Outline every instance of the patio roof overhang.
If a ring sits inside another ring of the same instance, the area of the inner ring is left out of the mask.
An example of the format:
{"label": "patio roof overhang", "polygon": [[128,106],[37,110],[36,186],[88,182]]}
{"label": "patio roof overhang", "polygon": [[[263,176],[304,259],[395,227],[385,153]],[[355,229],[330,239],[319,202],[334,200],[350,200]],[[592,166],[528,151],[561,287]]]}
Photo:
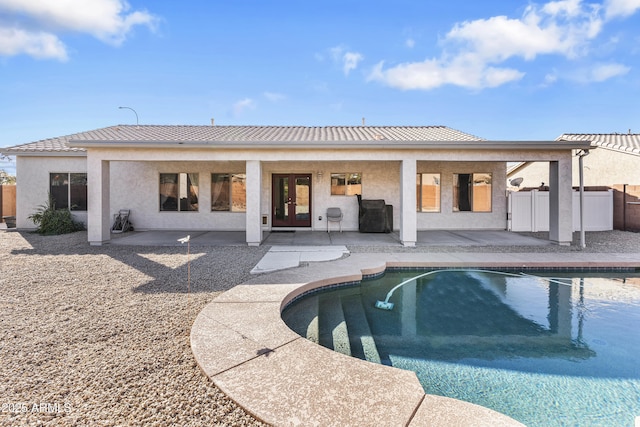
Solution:
{"label": "patio roof overhang", "polygon": [[556,150],[589,149],[593,148],[590,141],[491,141],[487,140],[473,141],[410,141],[394,142],[386,140],[362,141],[318,141],[310,142],[260,141],[250,141],[244,142],[230,141],[143,141],[71,140],[68,145],[73,148],[136,148],[159,148],[163,149],[172,148],[180,149],[189,148],[208,148],[267,150],[275,149],[370,149],[391,150],[406,149],[413,150],[417,149],[438,150],[505,150],[509,151],[532,150]]}

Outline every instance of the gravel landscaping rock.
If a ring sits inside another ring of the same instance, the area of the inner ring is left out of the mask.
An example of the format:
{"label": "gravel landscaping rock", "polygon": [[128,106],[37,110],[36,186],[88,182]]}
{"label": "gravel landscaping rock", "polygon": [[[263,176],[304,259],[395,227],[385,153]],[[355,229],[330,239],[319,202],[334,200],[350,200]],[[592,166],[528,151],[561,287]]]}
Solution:
{"label": "gravel landscaping rock", "polygon": [[94,247],[88,245],[86,231],[60,236],[46,236],[12,231],[0,233],[0,290],[0,361],[0,426],[30,425],[129,425],[136,426],[263,425],[241,409],[212,384],[195,363],[189,343],[189,328],[200,310],[218,294],[250,278],[249,271],[263,256],[269,247],[190,247],[190,293],[188,278],[187,247],[136,247],[113,245]]}
{"label": "gravel landscaping rock", "polygon": [[[476,245],[472,246],[438,246],[434,245],[410,247],[360,246],[347,245],[349,251],[353,253],[380,252],[413,253],[421,252],[430,253],[445,252],[449,253],[460,252],[507,253],[562,253],[573,252],[596,253],[640,253],[640,233],[614,230],[613,231],[587,232],[585,238],[586,248],[580,248],[580,232],[574,232],[571,245],[562,246],[551,243],[547,245],[523,246],[480,246]],[[539,239],[548,240],[549,232],[526,233],[522,232],[517,234],[534,237]]]}

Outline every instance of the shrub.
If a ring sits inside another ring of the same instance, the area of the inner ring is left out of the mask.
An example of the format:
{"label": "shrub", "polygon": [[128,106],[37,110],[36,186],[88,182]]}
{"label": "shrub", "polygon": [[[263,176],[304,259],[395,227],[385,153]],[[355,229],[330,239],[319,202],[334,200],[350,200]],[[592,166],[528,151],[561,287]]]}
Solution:
{"label": "shrub", "polygon": [[77,231],[84,230],[84,225],[74,220],[69,209],[55,209],[55,202],[49,194],[48,201],[37,208],[36,212],[28,217],[37,227],[36,232],[45,235],[56,235],[69,233]]}

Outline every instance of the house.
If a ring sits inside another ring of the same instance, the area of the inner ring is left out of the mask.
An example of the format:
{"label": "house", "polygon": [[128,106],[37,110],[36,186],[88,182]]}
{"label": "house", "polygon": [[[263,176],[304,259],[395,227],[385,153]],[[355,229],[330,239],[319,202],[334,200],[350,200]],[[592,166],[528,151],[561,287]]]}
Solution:
{"label": "house", "polygon": [[506,186],[507,162],[535,161],[548,162],[550,193],[550,241],[568,245],[572,239],[571,211],[572,151],[591,147],[589,141],[490,141],[443,126],[342,126],[320,127],[286,126],[214,126],[118,125],[6,148],[2,152],[16,157],[18,190],[17,199],[17,228],[27,229],[35,227],[27,217],[52,194],[58,207],[70,207],[76,217],[87,224],[89,243],[99,246],[109,240],[113,215],[121,209],[130,209],[136,230],[243,230],[248,245],[260,245],[264,231],[284,229],[326,230],[326,210],[337,206],[343,212],[343,230],[358,230],[358,193],[365,199],[382,199],[393,208],[393,226],[404,246],[415,246],[418,230],[441,229],[506,229]]}
{"label": "house", "polygon": [[[640,134],[619,134],[564,134],[557,138],[557,142],[570,141],[590,141],[597,150],[590,150],[589,154],[583,158],[583,175],[584,186],[599,187],[610,187],[623,184],[640,185]],[[519,178],[519,187],[537,187],[549,184],[549,171],[547,162],[528,162],[522,161],[509,167],[507,175],[508,181],[514,181]],[[575,151],[572,163],[573,175],[573,187],[579,186],[579,158]]]}

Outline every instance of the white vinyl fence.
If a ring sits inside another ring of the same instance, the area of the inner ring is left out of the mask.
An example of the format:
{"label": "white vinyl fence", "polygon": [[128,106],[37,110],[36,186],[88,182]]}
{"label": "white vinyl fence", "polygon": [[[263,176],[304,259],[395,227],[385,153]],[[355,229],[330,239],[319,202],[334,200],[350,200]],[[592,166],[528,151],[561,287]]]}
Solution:
{"label": "white vinyl fence", "polygon": [[[508,199],[508,227],[509,231],[522,232],[549,231],[549,193],[536,190],[531,191],[509,192]],[[585,231],[604,231],[613,230],[613,190],[606,191],[592,191],[584,192],[584,209]],[[580,196],[578,191],[573,191],[573,231],[580,231]]]}

